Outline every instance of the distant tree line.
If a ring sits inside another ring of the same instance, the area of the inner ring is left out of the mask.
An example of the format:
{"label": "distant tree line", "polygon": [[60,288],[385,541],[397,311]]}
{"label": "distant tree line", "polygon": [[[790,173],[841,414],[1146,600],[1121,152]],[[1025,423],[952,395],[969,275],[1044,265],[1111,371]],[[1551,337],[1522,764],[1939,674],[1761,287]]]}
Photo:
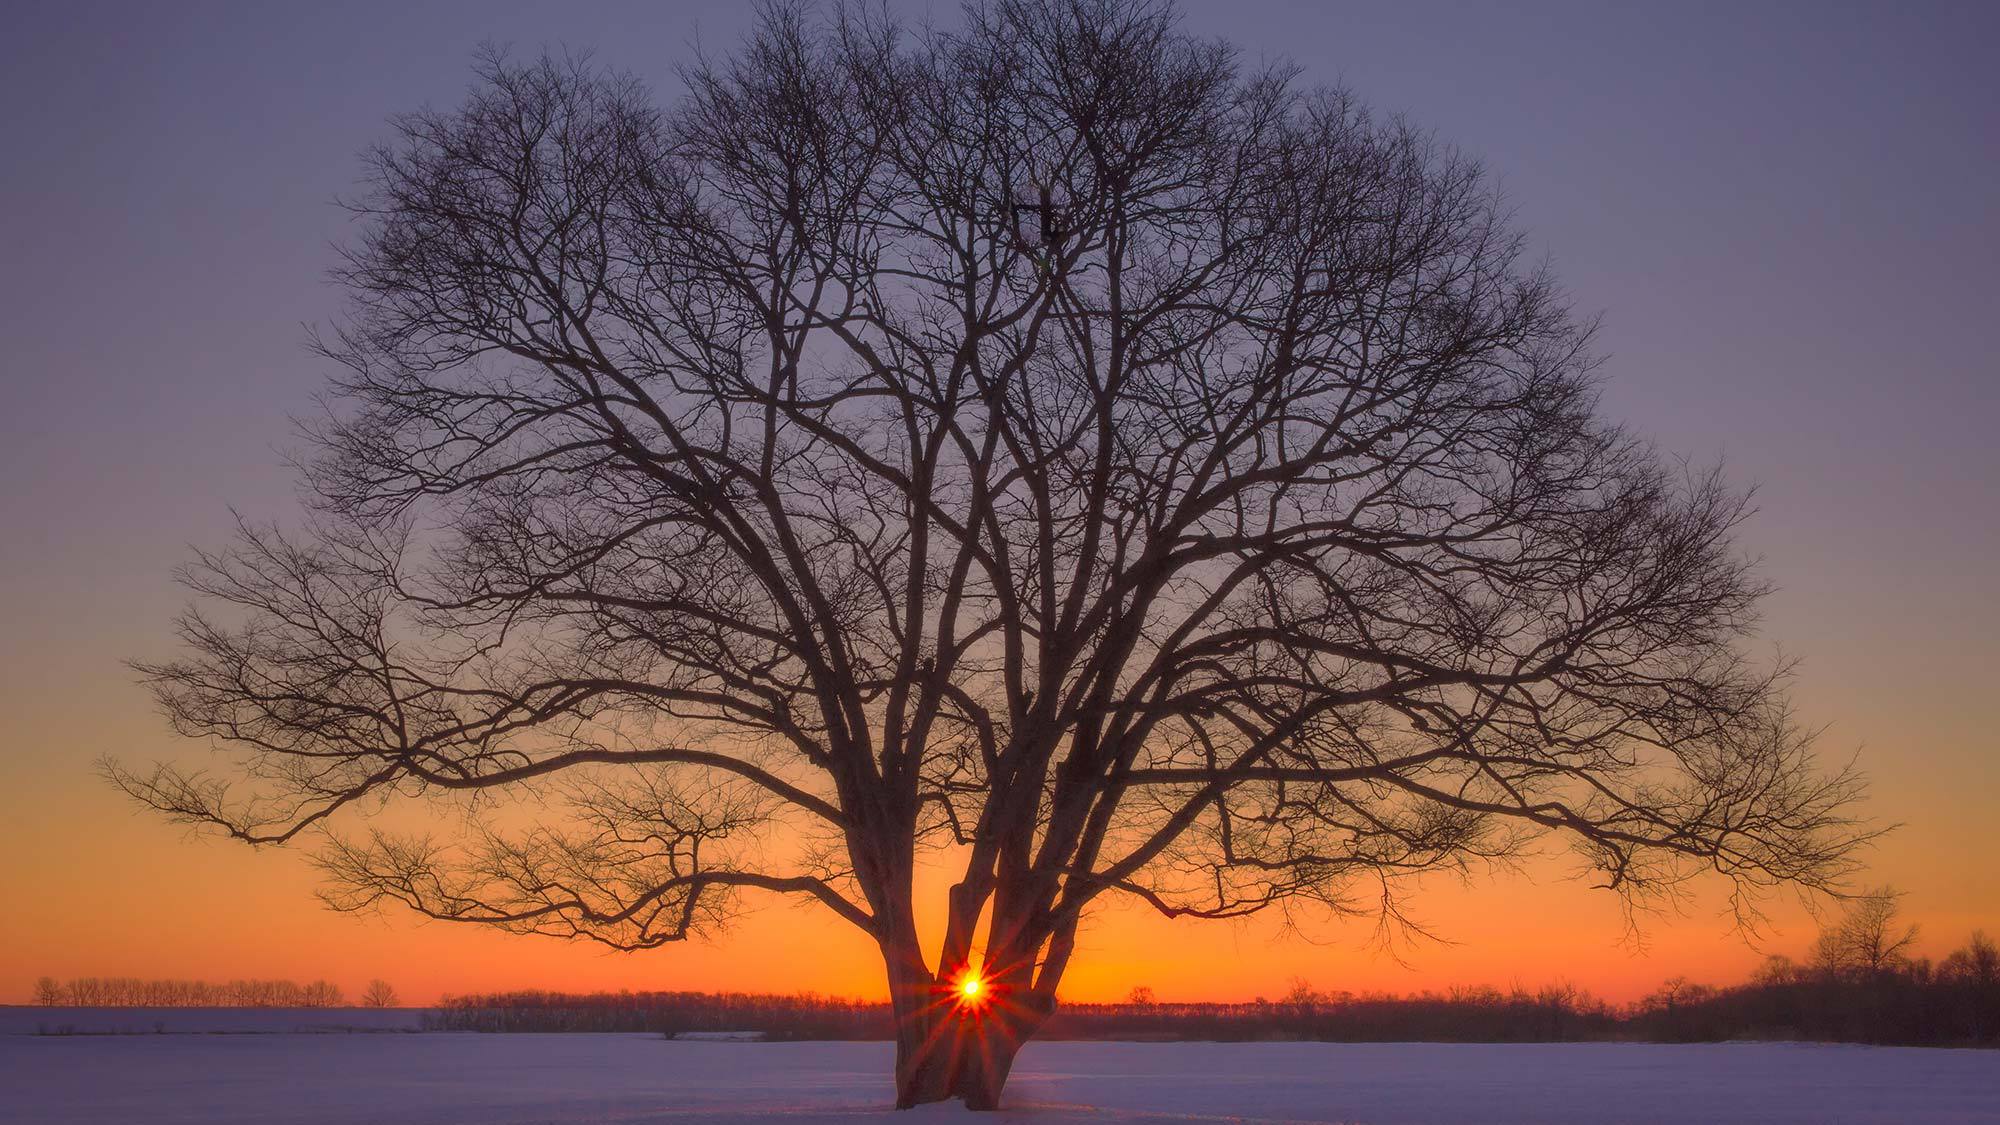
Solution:
{"label": "distant tree line", "polygon": [[669,1034],[752,1030],[774,1040],[880,1040],[894,1038],[894,1025],[888,1004],[808,994],[787,995],[689,992],[631,992],[578,994],[542,991],[516,992],[443,998],[438,1008],[422,1017],[425,1030],[500,1032],[651,1032]]}
{"label": "distant tree line", "polygon": [[1697,1041],[1745,1037],[1924,1045],[2000,1045],[2000,947],[1984,933],[1976,930],[1965,945],[1938,961],[1912,955],[1918,929],[1898,923],[1893,893],[1881,891],[1855,902],[1841,919],[1823,930],[1806,963],[1773,956],[1747,984],[1715,989],[1676,978],[1636,1005],[1625,1022],[1647,1039]]}
{"label": "distant tree line", "polygon": [[[1777,1039],[1924,1045],[2000,1045],[2000,946],[1976,930],[1964,946],[1936,961],[1913,954],[1918,930],[1899,921],[1895,893],[1885,889],[1857,898],[1823,929],[1804,961],[1774,955],[1747,983],[1717,988],[1674,978],[1635,1004],[1616,1007],[1566,984],[1536,990],[1476,988],[1398,995],[1321,991],[1302,979],[1281,996],[1237,1003],[1163,1003],[1149,987],[1135,988],[1123,1003],[1063,1003],[1039,1034],[1058,1039],[1540,1042],[1577,1040],[1698,1041]],[[422,1022],[427,1029],[492,1032],[754,1032],[773,1040],[886,1040],[896,1030],[888,1003],[808,994],[669,992],[573,993],[526,991],[445,998]],[[36,986],[37,1004],[90,1006],[328,1007],[343,1004],[341,989],[327,982],[257,981],[208,982],[89,977],[61,981],[43,976]],[[358,999],[363,1007],[394,1007],[396,994],[387,981],[375,980]]]}
{"label": "distant tree line", "polygon": [[[1399,996],[1321,990],[1299,980],[1280,998],[1237,1003],[1162,1003],[1151,988],[1137,987],[1123,1003],[1063,1003],[1038,1034],[1057,1039],[1539,1042],[1587,1040],[1692,1041],[1783,1039],[1923,1045],[2000,1045],[2000,947],[1977,931],[1964,947],[1936,962],[1911,954],[1918,932],[1898,922],[1895,893],[1883,889],[1858,898],[1822,931],[1806,962],[1775,956],[1747,983],[1718,989],[1677,978],[1635,1004],[1617,1007],[1566,984],[1527,989],[1466,988]],[[430,1029],[493,1032],[606,1031],[661,1033],[754,1032],[779,1040],[880,1040],[894,1037],[889,1004],[813,995],[679,992],[566,993],[534,991],[446,998],[424,1021]]]}
{"label": "distant tree line", "polygon": [[[211,981],[120,977],[80,977],[63,980],[44,975],[35,984],[34,1003],[44,1006],[110,1007],[182,1007],[315,1008],[349,1006],[342,988],[326,980],[316,980],[303,984],[288,979]],[[358,1001],[360,1007],[391,1007],[397,1003],[394,988],[385,981],[372,980]]]}
{"label": "distant tree line", "polygon": [[1138,995],[1124,1003],[1065,1006],[1043,1034],[1057,1038],[1143,1040],[1188,1039],[1222,1041],[1261,1040],[1495,1042],[1542,1042],[1615,1037],[1620,1015],[1612,1006],[1569,985],[1551,985],[1532,991],[1524,989],[1462,988],[1411,995],[1360,994],[1344,991],[1321,992],[1301,980],[1276,1001],[1261,997],[1248,1003],[1159,1003]]}
{"label": "distant tree line", "polygon": [[[1328,1040],[1549,1041],[1612,1036],[1621,1017],[1607,1005],[1571,988],[1551,987],[1536,992],[1471,989],[1409,997],[1324,994],[1300,983],[1282,999],[1234,1003],[1064,1003],[1040,1032],[1043,1038],[1145,1040]],[[609,1031],[663,1033],[754,1032],[772,1040],[879,1040],[894,1037],[893,1017],[888,1003],[808,995],[678,992],[562,993],[537,991],[447,998],[424,1018],[427,1029],[494,1032]]]}

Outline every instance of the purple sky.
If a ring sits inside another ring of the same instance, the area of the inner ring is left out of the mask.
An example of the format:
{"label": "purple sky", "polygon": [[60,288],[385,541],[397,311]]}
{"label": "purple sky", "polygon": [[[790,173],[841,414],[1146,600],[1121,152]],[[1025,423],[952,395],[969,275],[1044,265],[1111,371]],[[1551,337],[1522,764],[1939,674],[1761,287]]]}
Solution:
{"label": "purple sky", "polygon": [[[1828,751],[1855,752],[1878,779],[1879,815],[1912,824],[1883,849],[1883,869],[1911,891],[1914,911],[1954,932],[1965,918],[2000,925],[2000,875],[1937,876],[1942,858],[2000,851],[2000,744],[1986,710],[2000,656],[2000,441],[1995,441],[2000,313],[2000,82],[1993,77],[2000,4],[1617,5],[1347,4],[1188,0],[1188,27],[1235,39],[1249,56],[1289,54],[1317,81],[1343,80],[1378,109],[1403,113],[1488,163],[1583,311],[1604,313],[1608,412],[1698,460],[1726,459],[1737,481],[1759,485],[1762,512],[1745,537],[1783,591],[1768,604],[1767,634],[1806,662],[1798,690],[1807,719],[1830,724]],[[151,757],[169,742],[119,660],[170,651],[171,571],[190,543],[216,543],[234,505],[254,516],[288,515],[292,485],[278,455],[326,372],[302,350],[303,325],[335,314],[339,295],[322,279],[347,220],[330,202],[354,182],[357,152],[395,111],[458,100],[480,40],[586,47],[670,94],[694,40],[726,50],[748,19],[737,3],[188,5],[12,3],[0,24],[0,382],[0,845],[36,815],[109,815],[116,806],[85,775],[99,752]]]}

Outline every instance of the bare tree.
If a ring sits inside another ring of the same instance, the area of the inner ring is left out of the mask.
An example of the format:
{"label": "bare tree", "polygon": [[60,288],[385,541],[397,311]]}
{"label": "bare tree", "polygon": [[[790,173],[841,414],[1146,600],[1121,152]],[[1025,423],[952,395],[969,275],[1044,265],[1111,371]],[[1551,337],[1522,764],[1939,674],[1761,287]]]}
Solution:
{"label": "bare tree", "polygon": [[343,990],[331,982],[316,979],[300,989],[297,1003],[301,1006],[318,1008],[342,1006],[345,1002]]}
{"label": "bare tree", "polygon": [[[1840,879],[1856,839],[1854,775],[1818,773],[1774,671],[1741,654],[1762,587],[1731,542],[1745,498],[1594,417],[1591,335],[1510,230],[1480,169],[1419,132],[1181,32],[1169,6],[1132,0],[993,0],[949,30],[902,31],[876,16],[774,8],[738,54],[690,69],[685,101],[662,111],[637,83],[572,59],[486,57],[464,106],[403,116],[369,160],[359,235],[339,272],[353,312],[320,346],[344,370],[304,473],[313,516],[299,533],[245,523],[235,547],[196,560],[184,659],[142,665],[175,729],[244,750],[242,787],[168,768],[108,775],[153,808],[255,843],[282,843],[398,799],[464,797],[472,818],[456,836],[329,830],[320,857],[337,908],[398,902],[432,917],[645,950],[721,925],[745,893],[813,899],[880,945],[898,1025],[897,1101],[995,1105],[1017,1048],[1050,1013],[1087,909],[1114,894],[1174,916],[1228,918],[1290,903],[1388,914],[1402,877],[1503,856],[1538,833],[1569,839],[1612,890],[1636,897],[1711,870],[1742,892]],[[965,845],[937,949],[921,947],[913,874],[941,844]]]}
{"label": "bare tree", "polygon": [[1815,946],[1815,962],[1826,975],[1849,975],[1872,980],[1907,964],[1920,931],[1916,925],[1903,926],[1899,917],[1899,892],[1883,886],[1856,896],[1846,903],[1839,918],[1823,927]]}
{"label": "bare tree", "polygon": [[1950,954],[1940,966],[1940,975],[1946,979],[1961,982],[1987,990],[2000,989],[2000,947],[1982,931],[1975,929],[1965,947]]}
{"label": "bare tree", "polygon": [[385,980],[377,978],[369,982],[360,999],[361,1006],[369,1008],[386,1008],[398,1006],[399,1001],[393,986]]}
{"label": "bare tree", "polygon": [[41,1006],[60,1006],[66,1002],[66,991],[61,983],[53,977],[43,976],[37,979],[34,990],[34,1004]]}
{"label": "bare tree", "polygon": [[1302,1011],[1312,1010],[1326,1003],[1328,999],[1327,995],[1314,987],[1309,981],[1302,977],[1293,977],[1287,991],[1280,999],[1280,1003],[1289,1005]]}

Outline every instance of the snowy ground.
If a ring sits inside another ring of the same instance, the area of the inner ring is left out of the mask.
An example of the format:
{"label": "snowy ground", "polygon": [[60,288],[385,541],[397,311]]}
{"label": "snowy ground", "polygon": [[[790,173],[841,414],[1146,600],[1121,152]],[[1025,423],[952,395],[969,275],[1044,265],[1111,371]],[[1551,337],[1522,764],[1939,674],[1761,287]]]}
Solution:
{"label": "snowy ground", "polygon": [[[419,1125],[602,1125],[690,1121],[852,1121],[891,1116],[901,1125],[972,1118],[953,1105],[898,1116],[887,1113],[887,1044],[680,1043],[643,1035],[499,1035],[382,1033],[81,1036],[0,1035],[0,1122],[327,1125],[380,1122]],[[1023,1053],[1008,1091],[1009,1110],[977,1121],[1068,1122],[1275,1120],[1326,1122],[2000,1122],[2000,1052],[1774,1044],[1678,1045],[1207,1044],[1037,1043]]]}

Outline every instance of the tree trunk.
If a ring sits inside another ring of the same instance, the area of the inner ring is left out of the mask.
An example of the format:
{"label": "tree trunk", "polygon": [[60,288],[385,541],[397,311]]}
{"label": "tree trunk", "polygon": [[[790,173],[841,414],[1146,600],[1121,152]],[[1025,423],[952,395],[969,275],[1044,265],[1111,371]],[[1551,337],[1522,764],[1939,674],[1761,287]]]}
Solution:
{"label": "tree trunk", "polygon": [[[968,965],[968,936],[979,915],[977,903],[961,885],[953,889],[953,931],[960,936],[956,945],[949,931],[935,975],[921,953],[913,922],[906,913],[880,944],[888,974],[897,1048],[895,1076],[898,1109],[957,1097],[971,1110],[996,1110],[1020,1047],[1039,1029],[1053,1009],[1053,975],[1044,990],[1035,988],[1033,955],[1017,952],[1011,939],[988,949],[981,990],[972,997],[962,996],[957,988]],[[995,931],[1016,937],[1021,927],[996,925]]]}
{"label": "tree trunk", "polygon": [[901,1004],[894,1004],[897,1052],[895,1065],[896,1105],[898,1109],[908,1109],[920,1104],[944,1100],[954,1095],[955,1043],[931,1012],[906,1013]]}
{"label": "tree trunk", "polygon": [[930,1009],[908,1019],[897,1009],[896,1107],[904,1108],[957,1097],[973,1110],[996,1110],[1016,1055],[1029,1034],[1030,1025],[1010,1013],[1003,1014],[991,1009],[981,1012],[954,1007],[948,1000],[940,1005],[933,997]]}

